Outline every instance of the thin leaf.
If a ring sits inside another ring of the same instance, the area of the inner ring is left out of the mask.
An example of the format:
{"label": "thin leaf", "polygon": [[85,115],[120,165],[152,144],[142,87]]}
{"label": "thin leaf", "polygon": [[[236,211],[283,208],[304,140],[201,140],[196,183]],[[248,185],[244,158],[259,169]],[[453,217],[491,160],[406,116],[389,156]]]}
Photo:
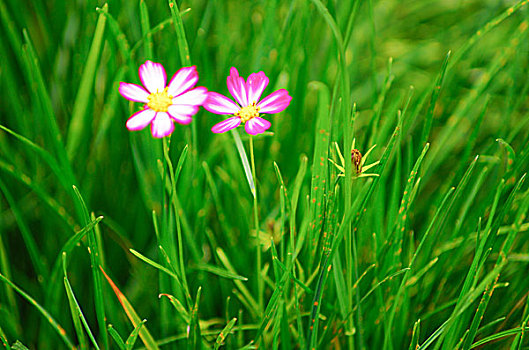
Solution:
{"label": "thin leaf", "polygon": [[[135,310],[123,293],[119,289],[105,272],[100,265],[99,268],[110,285],[117,297],[124,310],[132,324],[135,328],[144,321],[140,319]],[[148,330],[146,326],[140,328],[139,334],[144,344],[148,350],[155,349],[159,349],[157,344],[152,336]]]}
{"label": "thin leaf", "polygon": [[219,334],[215,342],[214,346],[214,350],[217,350],[223,345],[226,338],[229,335],[237,320],[237,318],[232,318]]}
{"label": "thin leaf", "polygon": [[256,191],[254,182],[250,165],[247,155],[241,140],[238,132],[236,129],[232,129],[231,132],[234,139],[237,150],[241,159],[246,177],[252,194],[255,198],[256,195]]}
{"label": "thin leaf", "polygon": [[125,344],[126,350],[131,350],[133,349],[136,342],[138,336],[140,332],[142,327],[147,320],[144,319],[136,326],[127,339]]}
{"label": "thin leaf", "polygon": [[108,4],[105,4],[102,8],[98,19],[93,37],[93,41],[87,56],[73,108],[72,115],[69,126],[67,135],[68,135],[66,147],[69,159],[73,159],[75,156],[84,136],[87,132],[87,126],[90,122],[87,118],[89,105],[92,95],[92,91],[96,74],[95,74],[97,67],[102,46],[106,20],[104,13],[108,12]]}
{"label": "thin leaf", "polygon": [[67,335],[63,327],[50,315],[46,309],[45,309],[36,301],[28,294],[26,293],[16,285],[1,274],[0,275],[0,280],[5,283],[12,287],[19,295],[27,301],[41,313],[52,328],[56,331],[58,335],[69,349],[73,349],[75,347]]}

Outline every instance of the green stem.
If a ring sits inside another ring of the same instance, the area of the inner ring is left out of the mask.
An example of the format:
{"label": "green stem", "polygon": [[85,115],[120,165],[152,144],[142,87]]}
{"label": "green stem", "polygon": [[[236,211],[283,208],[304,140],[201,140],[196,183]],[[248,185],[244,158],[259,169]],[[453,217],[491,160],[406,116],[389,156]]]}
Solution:
{"label": "green stem", "polygon": [[[161,189],[162,193],[161,224],[161,230],[159,235],[157,238],[158,240],[157,245],[167,249],[168,226],[169,216],[168,204],[166,198],[166,188],[165,186],[167,178],[167,161],[166,155],[168,155],[169,149],[169,140],[165,136],[162,140],[162,171],[161,178],[162,184]],[[159,288],[159,293],[162,293],[170,289],[168,277],[160,273],[158,277]],[[163,317],[168,317],[169,313],[169,308],[167,303],[160,303],[160,312]],[[169,327],[166,325],[162,325],[162,334],[167,335],[169,331]],[[164,261],[163,253],[159,252],[160,261]]]}
{"label": "green stem", "polygon": [[253,180],[255,188],[253,192],[254,204],[254,218],[256,234],[257,246],[257,279],[258,295],[259,311],[262,315],[263,311],[263,301],[264,279],[260,277],[261,271],[262,260],[261,253],[261,243],[259,225],[258,211],[257,188],[257,182],[255,170],[254,152],[253,145],[253,137],[250,135],[249,141],[250,149],[251,167]]}
{"label": "green stem", "polygon": [[[192,64],[189,47],[179,7],[177,1],[173,0],[168,0],[172,18],[177,37],[178,50],[182,66],[186,67],[190,67]],[[193,162],[192,171],[193,177],[197,167],[198,158],[198,148],[197,125],[196,119],[191,122],[191,140],[192,142],[191,151]]]}

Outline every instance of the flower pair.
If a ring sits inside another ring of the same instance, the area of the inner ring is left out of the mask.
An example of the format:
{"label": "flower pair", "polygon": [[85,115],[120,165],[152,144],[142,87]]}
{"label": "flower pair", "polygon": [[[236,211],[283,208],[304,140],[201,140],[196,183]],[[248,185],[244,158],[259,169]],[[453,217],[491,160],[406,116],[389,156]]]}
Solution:
{"label": "flower pair", "polygon": [[213,113],[233,116],[213,126],[212,131],[216,133],[222,133],[237,127],[244,122],[246,132],[252,135],[262,133],[272,126],[270,122],[260,117],[261,112],[267,114],[282,112],[289,104],[292,98],[284,88],[274,92],[260,101],[258,101],[270,81],[263,72],[251,74],[246,81],[240,76],[235,68],[231,68],[227,81],[228,90],[237,102],[215,92],[208,92],[205,87],[194,87],[198,81],[198,74],[195,66],[182,68],[175,73],[168,85],[166,73],[162,65],[151,61],[147,61],[139,67],[139,77],[145,88],[135,84],[120,82],[119,93],[128,100],[144,103],[143,109],[133,114],[127,121],[126,125],[129,130],[140,130],[150,124],[153,137],[160,138],[170,135],[174,129],[174,122],[185,125],[190,123],[201,105],[207,110]]}

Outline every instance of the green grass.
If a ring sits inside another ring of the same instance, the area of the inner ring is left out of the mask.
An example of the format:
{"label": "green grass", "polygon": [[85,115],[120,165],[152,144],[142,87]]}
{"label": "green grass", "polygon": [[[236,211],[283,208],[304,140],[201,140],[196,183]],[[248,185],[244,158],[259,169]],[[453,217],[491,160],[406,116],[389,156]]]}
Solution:
{"label": "green grass", "polygon": [[[0,0],[0,79],[3,88],[0,121],[0,349],[79,349],[252,349],[528,349],[529,186],[525,180],[529,164],[529,1],[397,1],[273,0],[269,1],[147,0],[112,2]],[[265,94],[285,87],[293,98],[285,112],[267,117],[273,123],[270,132],[251,138],[240,127],[236,133],[214,134],[209,129],[222,118],[201,109],[190,126],[177,125],[171,139],[153,140],[148,129],[129,133],[124,121],[140,107],[117,94],[119,81],[139,83],[137,68],[148,59],[163,63],[169,76],[182,66],[197,65],[200,85],[227,95],[226,78],[232,65],[245,77],[262,69],[271,80]],[[364,156],[372,148],[363,167],[370,176],[359,177],[349,155],[353,143]]]}

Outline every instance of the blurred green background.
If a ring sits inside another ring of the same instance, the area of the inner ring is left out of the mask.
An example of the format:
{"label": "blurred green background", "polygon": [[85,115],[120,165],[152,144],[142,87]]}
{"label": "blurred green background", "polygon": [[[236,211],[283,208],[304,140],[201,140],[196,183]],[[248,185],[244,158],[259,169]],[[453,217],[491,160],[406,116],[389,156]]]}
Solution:
{"label": "blurred green background", "polygon": [[[0,123],[0,273],[34,298],[63,326],[73,343],[79,343],[60,273],[53,279],[54,264],[60,267],[64,243],[90,221],[71,185],[78,187],[90,214],[104,217],[94,233],[102,266],[130,301],[156,340],[166,340],[168,348],[211,346],[231,318],[239,318],[225,346],[236,349],[251,342],[260,327],[269,324],[260,340],[263,348],[306,348],[315,341],[319,348],[406,349],[415,339],[422,345],[437,329],[442,334],[431,346],[465,348],[480,339],[512,328],[511,336],[489,348],[524,348],[520,325],[526,320],[528,251],[526,214],[527,186],[518,182],[529,166],[529,50],[527,1],[441,0],[413,1],[201,0],[174,3],[180,12],[187,43],[177,39],[177,13],[171,14],[170,1],[79,1],[0,0],[0,80],[2,85]],[[200,76],[199,85],[228,96],[226,78],[232,65],[245,77],[262,69],[271,80],[264,95],[285,87],[293,98],[287,111],[267,118],[272,122],[271,132],[254,139],[264,273],[258,278],[255,271],[256,235],[252,209],[253,201],[231,134],[214,135],[209,129],[223,118],[201,109],[191,126],[177,126],[170,142],[170,158],[175,169],[186,144],[188,150],[176,187],[177,199],[162,191],[163,141],[152,139],[149,129],[130,133],[124,123],[140,105],[130,103],[117,94],[119,81],[138,83],[137,67],[148,59],[164,64],[168,77],[185,64],[180,56],[186,43]],[[103,276],[101,287],[94,286],[88,238],[82,237],[68,255],[68,278],[98,344],[118,348],[113,340],[106,341],[96,316],[97,294],[103,295],[107,321],[126,339],[133,327]],[[19,340],[30,348],[61,348],[65,345],[46,319],[5,282],[0,287],[0,332],[10,345]],[[164,243],[173,263],[181,260],[193,300],[201,285],[199,316],[202,341],[185,336],[188,322],[159,293],[175,294],[190,312],[181,287],[129,252],[131,248],[166,266],[157,245]],[[246,304],[249,300],[232,275],[247,277],[244,288],[266,307],[282,276],[280,267],[272,261],[271,238],[277,247],[280,261],[288,267],[289,233],[302,236],[294,274],[312,291],[294,298],[296,281],[289,280],[277,312],[270,314],[271,322]],[[380,177],[340,180],[335,188],[336,170],[329,161],[316,170],[321,155],[338,161],[334,140],[347,158],[351,138],[362,154],[376,144],[366,163],[373,163],[390,149],[385,167],[370,169]],[[339,246],[327,284],[318,284],[324,264],[323,231],[335,232],[347,209],[366,198],[357,208],[366,210],[349,239]],[[482,296],[481,280],[494,292],[477,333],[468,343],[465,338]],[[405,271],[430,224],[433,228],[411,271],[395,310],[391,309]],[[514,240],[500,279],[485,279],[495,267],[506,238]],[[309,329],[313,301],[319,286],[323,287],[319,335]],[[297,211],[282,213],[282,196],[274,163],[279,167],[289,196],[285,201],[297,200]],[[430,145],[413,188],[404,187],[426,141]],[[473,296],[461,301],[460,294],[470,270]],[[395,247],[396,227],[403,230],[397,260],[387,262]],[[403,218],[399,206],[411,188],[414,194]],[[310,227],[320,214],[325,217],[321,233]],[[318,192],[314,187],[316,173],[328,180]],[[453,185],[457,189],[445,208],[440,203]],[[456,305],[468,305],[445,327]],[[330,23],[345,43],[343,57]],[[325,209],[313,209],[313,198],[323,198]],[[258,296],[257,279],[264,279],[265,293]],[[479,158],[465,180],[463,175],[478,154]],[[328,139],[319,137],[322,124],[327,125]],[[218,250],[223,251],[234,271],[227,266]],[[181,226],[183,244],[179,245],[177,233]],[[371,184],[374,194],[362,198]],[[155,235],[154,214],[161,233]],[[420,317],[420,331],[411,331]],[[476,235],[479,220],[483,233]]]}

